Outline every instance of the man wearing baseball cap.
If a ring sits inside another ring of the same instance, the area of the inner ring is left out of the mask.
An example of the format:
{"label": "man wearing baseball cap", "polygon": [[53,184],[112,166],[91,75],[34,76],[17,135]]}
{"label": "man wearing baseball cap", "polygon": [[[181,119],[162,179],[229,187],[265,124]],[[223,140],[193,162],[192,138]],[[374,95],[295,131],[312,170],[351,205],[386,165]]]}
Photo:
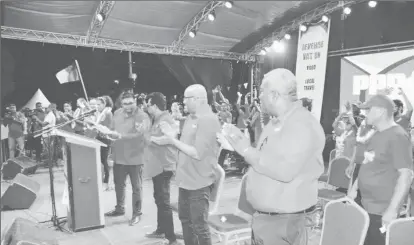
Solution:
{"label": "man wearing baseball cap", "polygon": [[385,95],[375,95],[359,107],[366,111],[366,123],[373,126],[376,130],[375,133],[365,145],[364,157],[357,179],[351,192],[353,192],[352,196],[356,196],[355,191],[359,188],[361,194],[363,207],[369,213],[370,219],[370,224],[364,245],[381,245],[385,244],[385,235],[379,231],[381,227],[387,228],[390,222],[398,217],[401,206],[406,202],[408,194],[413,177],[413,160],[410,141],[407,132],[400,126],[396,124],[393,117],[394,111],[394,104],[392,100]]}

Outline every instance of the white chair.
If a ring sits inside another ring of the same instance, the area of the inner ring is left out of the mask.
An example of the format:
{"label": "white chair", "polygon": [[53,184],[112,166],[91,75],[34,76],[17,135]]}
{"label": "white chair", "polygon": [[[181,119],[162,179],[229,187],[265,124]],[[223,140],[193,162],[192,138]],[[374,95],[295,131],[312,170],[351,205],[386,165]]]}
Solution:
{"label": "white chair", "polygon": [[210,215],[215,214],[218,210],[220,197],[221,197],[222,190],[224,186],[225,176],[226,176],[225,171],[220,165],[217,165],[216,169],[215,170],[216,180],[214,184],[213,190],[211,192],[210,198],[210,202],[212,202],[209,213]]}
{"label": "white chair", "polygon": [[239,200],[238,201],[238,207],[234,213],[211,215],[209,218],[209,223],[212,233],[218,235],[221,243],[223,245],[247,240],[251,238],[251,223],[249,217],[254,213],[254,209],[247,200],[246,193],[246,174],[242,179],[241,183]]}
{"label": "white chair", "polygon": [[350,164],[350,160],[345,157],[338,157],[333,160],[330,165],[329,170],[327,184],[329,186],[333,186],[335,189],[327,188],[319,189],[318,194],[318,198],[325,201],[329,201],[345,197],[347,194],[337,191],[336,188],[350,189],[352,185],[352,178],[348,178],[346,175],[346,170]]}
{"label": "white chair", "polygon": [[386,234],[386,245],[412,245],[414,242],[414,217],[409,217],[411,218],[405,218],[397,219],[393,221],[389,224],[387,233]]}
{"label": "white chair", "polygon": [[342,198],[328,202],[325,208],[323,222],[323,226],[321,236],[320,245],[363,245],[364,243],[370,222],[368,213],[356,203],[352,200],[348,198]]}

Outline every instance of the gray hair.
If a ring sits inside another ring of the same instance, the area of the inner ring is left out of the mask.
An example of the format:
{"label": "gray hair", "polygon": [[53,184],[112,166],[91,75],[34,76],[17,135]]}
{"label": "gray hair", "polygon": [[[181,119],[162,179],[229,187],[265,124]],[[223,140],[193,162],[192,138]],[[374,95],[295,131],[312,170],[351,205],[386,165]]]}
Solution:
{"label": "gray hair", "polygon": [[268,80],[272,88],[282,95],[286,95],[291,101],[296,101],[298,100],[297,89],[297,83],[295,75],[290,71],[286,69],[281,68],[277,68],[265,74],[264,79]]}

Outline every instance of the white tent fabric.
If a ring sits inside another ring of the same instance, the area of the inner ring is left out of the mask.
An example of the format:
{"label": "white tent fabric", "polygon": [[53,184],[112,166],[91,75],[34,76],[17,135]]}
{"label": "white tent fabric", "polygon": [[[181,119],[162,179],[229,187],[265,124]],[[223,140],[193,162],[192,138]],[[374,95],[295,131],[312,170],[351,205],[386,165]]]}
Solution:
{"label": "white tent fabric", "polygon": [[8,133],[9,131],[8,126],[3,126],[5,125],[1,124],[1,140],[7,139],[8,137]]}
{"label": "white tent fabric", "polygon": [[[178,37],[181,31],[192,18],[206,6],[209,1],[116,1],[100,32],[99,37],[130,42],[136,42],[148,44],[171,45]],[[307,1],[235,1],[232,9],[221,7],[214,10],[217,17],[214,22],[203,21],[197,31],[197,38],[187,38],[183,44],[184,48],[211,50],[228,51],[246,37],[264,27],[268,27],[273,21],[281,19],[287,11],[293,10],[300,14],[308,8],[302,9]],[[86,36],[95,12],[99,5],[99,1],[4,1],[3,6],[4,26],[34,30],[68,34]],[[324,1],[316,1],[318,6]]]}
{"label": "white tent fabric", "polygon": [[42,103],[42,106],[45,107],[49,106],[50,104],[50,102],[39,88],[30,100],[29,100],[23,108],[35,109],[36,103],[38,102]]}

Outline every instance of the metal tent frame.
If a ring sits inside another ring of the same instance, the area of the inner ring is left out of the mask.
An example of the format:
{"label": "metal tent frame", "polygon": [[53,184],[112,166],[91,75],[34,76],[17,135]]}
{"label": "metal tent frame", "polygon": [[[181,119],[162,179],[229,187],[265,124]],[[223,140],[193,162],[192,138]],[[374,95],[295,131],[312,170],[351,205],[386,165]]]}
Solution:
{"label": "metal tent frame", "polygon": [[[244,54],[238,53],[213,50],[194,49],[182,47],[183,41],[187,38],[190,31],[197,29],[212,11],[217,8],[223,6],[225,1],[209,1],[206,6],[195,15],[181,31],[176,40],[170,45],[164,45],[133,42],[103,38],[98,37],[116,1],[101,1],[92,20],[86,36],[32,30],[3,26],[1,26],[1,37],[3,38],[65,45],[80,46],[94,48],[136,52],[147,53],[193,57],[232,60],[247,62],[256,62],[258,54],[261,50],[271,46],[274,40],[281,40],[285,34],[294,32],[298,29],[300,25],[312,22],[324,15],[329,14],[337,10],[350,5],[366,1],[367,0],[346,0],[342,1],[328,1],[321,6],[299,17],[278,29],[257,44]],[[103,19],[99,20],[98,15]]]}

